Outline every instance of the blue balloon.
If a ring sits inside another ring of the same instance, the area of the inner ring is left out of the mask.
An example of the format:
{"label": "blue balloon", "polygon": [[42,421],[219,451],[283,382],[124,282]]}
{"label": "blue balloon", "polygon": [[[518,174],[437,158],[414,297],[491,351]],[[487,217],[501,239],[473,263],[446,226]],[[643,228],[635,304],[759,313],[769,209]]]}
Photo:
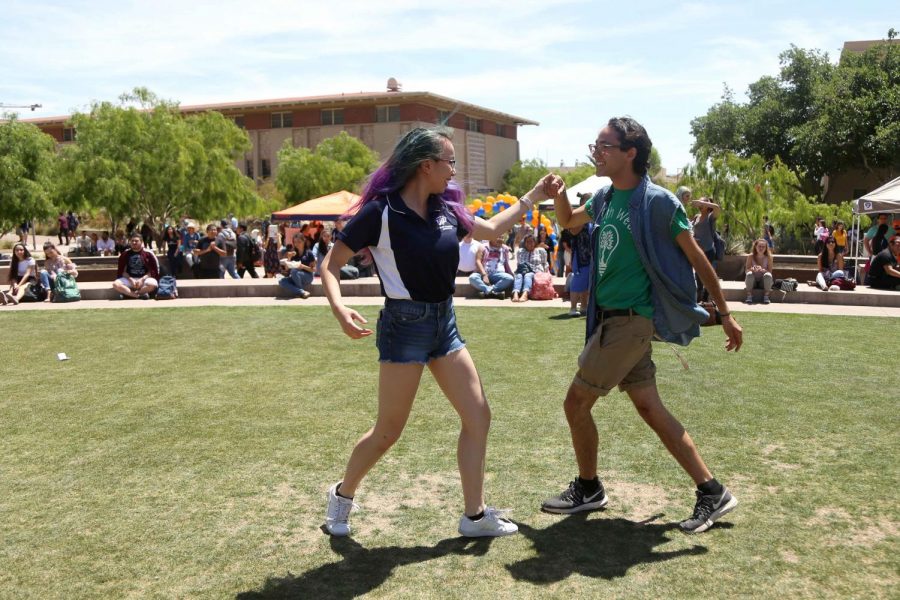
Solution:
{"label": "blue balloon", "polygon": [[475,215],[481,217],[482,217],[485,215],[485,211],[483,208],[479,208],[476,212]]}
{"label": "blue balloon", "polygon": [[557,236],[554,232],[549,235],[549,239],[555,244],[556,240],[557,240]]}
{"label": "blue balloon", "polygon": [[525,216],[526,220],[527,221],[531,221],[533,218],[532,211],[528,211]]}

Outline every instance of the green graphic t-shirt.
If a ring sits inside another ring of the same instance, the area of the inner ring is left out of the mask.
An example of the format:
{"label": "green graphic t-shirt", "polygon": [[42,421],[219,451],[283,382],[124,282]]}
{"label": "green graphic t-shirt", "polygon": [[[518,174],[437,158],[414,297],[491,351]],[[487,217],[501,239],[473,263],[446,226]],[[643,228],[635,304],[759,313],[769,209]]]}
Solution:
{"label": "green graphic t-shirt", "polygon": [[[628,206],[632,191],[614,189],[609,207],[599,225],[594,251],[595,281],[595,299],[597,306],[612,309],[633,309],[639,314],[648,318],[653,317],[650,280],[641,262],[631,233]],[[674,216],[670,232],[673,238],[683,231],[690,231],[691,227],[683,208],[679,207]],[[586,203],[586,212],[595,220],[593,198]]]}

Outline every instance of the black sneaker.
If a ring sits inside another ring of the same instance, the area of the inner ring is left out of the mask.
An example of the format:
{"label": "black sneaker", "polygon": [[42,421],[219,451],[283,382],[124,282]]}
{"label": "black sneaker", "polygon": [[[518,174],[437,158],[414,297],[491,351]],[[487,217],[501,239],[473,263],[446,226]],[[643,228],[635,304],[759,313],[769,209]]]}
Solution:
{"label": "black sneaker", "polygon": [[587,497],[580,479],[577,478],[570,483],[568,488],[558,495],[547,499],[542,503],[542,511],[559,514],[570,514],[585,511],[597,510],[605,506],[608,500],[601,481],[598,491]]}
{"label": "black sneaker", "polygon": [[721,495],[705,495],[697,489],[697,500],[692,517],[680,523],[680,528],[686,533],[701,533],[709,529],[716,520],[735,509],[739,503],[725,487]]}

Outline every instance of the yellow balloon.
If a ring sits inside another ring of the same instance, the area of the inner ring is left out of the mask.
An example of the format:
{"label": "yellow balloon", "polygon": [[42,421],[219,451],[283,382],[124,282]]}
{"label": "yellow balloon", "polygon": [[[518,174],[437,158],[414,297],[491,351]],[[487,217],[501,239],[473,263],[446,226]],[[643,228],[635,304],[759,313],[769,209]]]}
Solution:
{"label": "yellow balloon", "polygon": [[487,196],[486,198],[486,202],[491,205],[495,202],[495,198],[492,196]]}
{"label": "yellow balloon", "polygon": [[470,204],[476,208],[476,210],[482,207],[482,200],[479,198],[477,198]]}
{"label": "yellow balloon", "polygon": [[498,212],[502,212],[507,209],[505,205],[500,205],[499,208]]}

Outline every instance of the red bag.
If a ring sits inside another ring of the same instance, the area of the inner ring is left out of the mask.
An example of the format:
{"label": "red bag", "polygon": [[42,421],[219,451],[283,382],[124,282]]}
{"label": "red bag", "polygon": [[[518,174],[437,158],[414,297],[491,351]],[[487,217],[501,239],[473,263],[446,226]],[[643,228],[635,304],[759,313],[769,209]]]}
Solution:
{"label": "red bag", "polygon": [[845,290],[850,291],[855,290],[856,284],[854,281],[842,278],[835,278],[830,281],[830,285],[834,285],[838,286],[841,290]]}
{"label": "red bag", "polygon": [[556,298],[557,294],[553,285],[553,278],[551,274],[547,272],[539,272],[534,274],[534,278],[533,283],[529,297],[535,300],[551,300]]}

